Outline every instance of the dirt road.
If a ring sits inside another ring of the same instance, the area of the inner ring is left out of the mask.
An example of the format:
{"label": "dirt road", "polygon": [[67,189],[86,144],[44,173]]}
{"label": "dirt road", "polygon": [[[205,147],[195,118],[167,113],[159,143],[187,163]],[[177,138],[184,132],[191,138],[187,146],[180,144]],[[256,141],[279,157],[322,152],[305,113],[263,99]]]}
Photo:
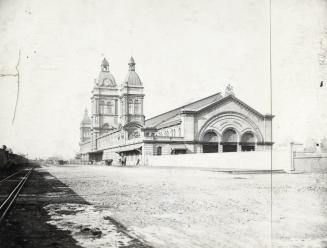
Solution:
{"label": "dirt road", "polygon": [[[270,174],[235,175],[195,169],[147,168],[96,167],[84,166],[72,166],[64,168],[55,167],[46,169],[63,182],[93,206],[81,214],[76,221],[84,219],[87,223],[91,219],[92,227],[103,228],[98,219],[107,215],[127,227],[128,233],[157,247],[272,247],[326,247],[327,219],[327,185],[326,174],[273,174],[273,220],[272,229],[273,239],[270,238],[270,213],[271,208],[270,181]],[[75,222],[68,216],[52,223],[65,229],[65,222]],[[97,241],[93,247],[106,243],[104,236],[103,243]],[[82,244],[91,247],[92,243],[84,243],[76,237]]]}
{"label": "dirt road", "polygon": [[[0,247],[179,247],[327,247],[327,174],[273,174],[273,209],[272,240],[270,219],[271,209],[270,174],[244,174],[238,175],[195,169],[149,168],[142,167],[138,168],[70,165],[65,167],[55,166],[45,166],[37,170],[7,221],[6,228],[7,237],[0,237]],[[14,246],[15,241],[14,236],[18,237],[18,246]]]}

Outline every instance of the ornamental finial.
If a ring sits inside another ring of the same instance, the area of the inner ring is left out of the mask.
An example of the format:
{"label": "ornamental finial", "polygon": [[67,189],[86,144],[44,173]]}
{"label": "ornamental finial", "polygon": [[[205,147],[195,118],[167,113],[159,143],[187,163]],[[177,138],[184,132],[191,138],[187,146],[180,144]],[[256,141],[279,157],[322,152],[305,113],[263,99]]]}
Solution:
{"label": "ornamental finial", "polygon": [[233,86],[230,84],[229,83],[226,87],[225,92],[225,96],[234,95],[235,95],[233,90]]}

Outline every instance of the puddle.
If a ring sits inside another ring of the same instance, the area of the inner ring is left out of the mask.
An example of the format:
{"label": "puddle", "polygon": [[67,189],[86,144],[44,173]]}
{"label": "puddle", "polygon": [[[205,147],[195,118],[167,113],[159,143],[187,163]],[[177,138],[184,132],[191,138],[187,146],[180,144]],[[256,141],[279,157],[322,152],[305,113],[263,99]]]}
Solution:
{"label": "puddle", "polygon": [[[44,207],[52,218],[47,223],[57,227],[58,229],[70,231],[73,238],[77,241],[80,246],[91,248],[107,247],[111,247],[115,248],[120,247],[135,247],[136,244],[140,245],[140,241],[132,234],[126,232],[119,223],[114,221],[111,216],[112,216],[110,211],[102,209],[97,209],[93,206],[81,204],[50,204]],[[139,247],[150,247],[145,245],[143,246],[136,246]]]}

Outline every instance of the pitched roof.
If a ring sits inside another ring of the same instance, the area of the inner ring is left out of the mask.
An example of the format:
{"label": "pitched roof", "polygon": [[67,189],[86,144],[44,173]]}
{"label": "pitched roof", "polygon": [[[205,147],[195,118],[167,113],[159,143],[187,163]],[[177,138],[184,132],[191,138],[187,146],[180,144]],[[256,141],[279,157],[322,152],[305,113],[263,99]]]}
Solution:
{"label": "pitched roof", "polygon": [[268,114],[264,115],[259,112],[248,105],[233,95],[229,95],[224,97],[219,93],[213,95],[199,100],[185,105],[170,111],[164,113],[146,120],[144,125],[147,127],[154,127],[161,128],[165,126],[168,126],[175,123],[178,124],[178,120],[180,120],[180,115],[179,115],[182,110],[193,112],[199,112],[208,108],[216,104],[221,104],[229,100],[233,100],[261,118],[267,118],[269,119],[275,116]]}
{"label": "pitched roof", "polygon": [[198,109],[198,111],[201,111],[211,107],[212,106],[216,104],[220,104],[229,100],[232,100],[236,102],[244,107],[251,112],[255,114],[261,118],[272,118],[275,116],[268,114],[264,115],[259,112],[242,101],[236,97],[232,94],[227,96],[226,96],[222,98],[217,101],[210,104],[206,106],[201,107],[203,108]]}
{"label": "pitched roof", "polygon": [[164,113],[151,118],[145,120],[145,126],[148,127],[153,127],[170,119],[174,117],[179,114],[182,109],[194,111],[197,111],[202,108],[208,105],[209,104],[216,102],[218,100],[223,98],[220,92],[213,95],[207,97],[188,104],[182,106]]}

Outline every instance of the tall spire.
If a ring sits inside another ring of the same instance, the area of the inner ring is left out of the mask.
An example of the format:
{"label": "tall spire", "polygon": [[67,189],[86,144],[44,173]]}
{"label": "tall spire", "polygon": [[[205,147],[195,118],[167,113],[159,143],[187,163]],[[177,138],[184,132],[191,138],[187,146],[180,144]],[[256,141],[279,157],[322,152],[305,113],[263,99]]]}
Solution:
{"label": "tall spire", "polygon": [[109,71],[109,64],[107,60],[105,59],[107,58],[104,58],[101,64],[101,70],[104,71]]}
{"label": "tall spire", "polygon": [[131,57],[129,63],[128,62],[129,67],[129,71],[135,71],[135,64],[136,64],[133,57]]}

